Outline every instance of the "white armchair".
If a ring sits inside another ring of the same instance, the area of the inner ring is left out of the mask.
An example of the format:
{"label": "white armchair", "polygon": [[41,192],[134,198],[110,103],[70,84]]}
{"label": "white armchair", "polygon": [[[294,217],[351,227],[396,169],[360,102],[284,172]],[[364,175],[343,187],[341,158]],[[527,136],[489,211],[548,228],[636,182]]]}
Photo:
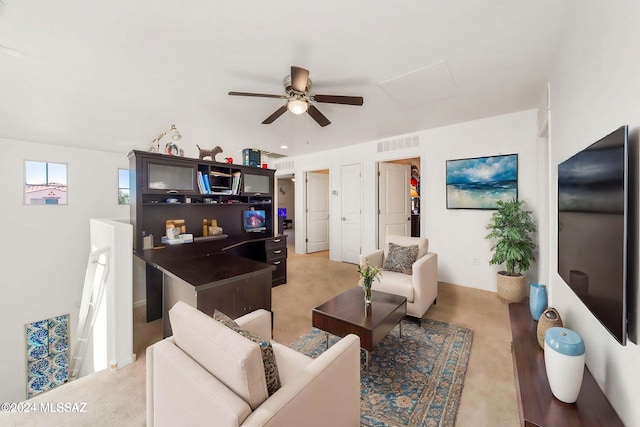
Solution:
{"label": "white armchair", "polygon": [[[265,426],[334,426],[355,427],[360,425],[360,342],[357,336],[349,334],[314,360],[287,347],[272,341],[281,387],[270,396],[268,394],[260,346],[184,302],[178,302],[169,312],[174,335],[148,347],[146,355],[147,377],[147,426]],[[245,330],[268,340],[271,336],[271,312],[259,309],[235,320]]]}
{"label": "white armchair", "polygon": [[388,255],[389,243],[394,243],[400,246],[418,245],[418,251],[416,259],[412,266],[412,275],[406,274],[400,272],[383,270],[379,281],[374,279],[372,289],[392,294],[403,296],[407,298],[407,314],[416,318],[420,321],[433,302],[437,300],[437,254],[428,252],[428,239],[415,237],[387,235],[384,248],[367,255],[360,255],[360,264],[364,265],[367,261],[372,265],[382,268]]}

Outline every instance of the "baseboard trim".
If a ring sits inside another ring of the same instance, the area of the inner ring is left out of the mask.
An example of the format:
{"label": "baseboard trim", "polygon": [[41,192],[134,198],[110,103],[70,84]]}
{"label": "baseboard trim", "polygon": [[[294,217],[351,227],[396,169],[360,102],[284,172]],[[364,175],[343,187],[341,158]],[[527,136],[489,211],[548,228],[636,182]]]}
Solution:
{"label": "baseboard trim", "polygon": [[146,306],[146,300],[142,300],[133,303],[133,309],[141,307]]}

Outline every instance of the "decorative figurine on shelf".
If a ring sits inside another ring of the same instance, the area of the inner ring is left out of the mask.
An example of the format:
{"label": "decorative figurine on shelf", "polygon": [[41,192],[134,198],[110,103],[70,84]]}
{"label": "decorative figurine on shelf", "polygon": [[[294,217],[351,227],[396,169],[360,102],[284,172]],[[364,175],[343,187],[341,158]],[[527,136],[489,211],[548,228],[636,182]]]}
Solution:
{"label": "decorative figurine on shelf", "polygon": [[166,144],[165,149],[166,154],[176,156],[180,155],[180,151],[181,151],[175,143],[171,142],[170,142]]}
{"label": "decorative figurine on shelf", "polygon": [[228,164],[233,164],[233,158],[231,157],[226,157],[225,159]]}
{"label": "decorative figurine on shelf", "polygon": [[214,148],[209,150],[200,148],[198,145],[196,145],[199,151],[199,159],[205,160],[205,157],[210,157],[211,161],[216,161],[215,156],[218,154],[223,152],[222,148],[219,146],[214,147]]}
{"label": "decorative figurine on shelf", "polygon": [[175,125],[171,125],[168,129],[163,132],[156,138],[152,141],[150,147],[148,151],[160,153],[160,145],[159,140],[169,133],[173,142],[171,143],[167,143],[165,147],[165,153],[172,155],[177,155],[183,150],[179,150],[175,142],[179,141],[182,137],[178,131]]}

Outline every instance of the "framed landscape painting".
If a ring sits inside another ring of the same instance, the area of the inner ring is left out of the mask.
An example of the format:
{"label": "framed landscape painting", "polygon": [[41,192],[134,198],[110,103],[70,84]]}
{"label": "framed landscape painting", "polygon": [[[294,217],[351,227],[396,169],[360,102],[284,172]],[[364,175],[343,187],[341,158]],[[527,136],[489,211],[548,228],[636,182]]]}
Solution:
{"label": "framed landscape painting", "polygon": [[497,209],[497,201],[501,200],[506,201],[518,198],[518,154],[452,160],[446,160],[446,187],[447,209]]}

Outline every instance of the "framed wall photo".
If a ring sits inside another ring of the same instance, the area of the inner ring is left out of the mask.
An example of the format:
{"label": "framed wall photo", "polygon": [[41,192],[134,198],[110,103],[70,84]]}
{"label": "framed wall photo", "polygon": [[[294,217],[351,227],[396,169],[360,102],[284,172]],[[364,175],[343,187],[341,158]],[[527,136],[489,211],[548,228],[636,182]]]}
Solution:
{"label": "framed wall photo", "polygon": [[501,200],[506,201],[513,199],[518,200],[518,154],[513,154],[453,160],[446,160],[446,197],[447,209],[497,209],[497,201]]}

